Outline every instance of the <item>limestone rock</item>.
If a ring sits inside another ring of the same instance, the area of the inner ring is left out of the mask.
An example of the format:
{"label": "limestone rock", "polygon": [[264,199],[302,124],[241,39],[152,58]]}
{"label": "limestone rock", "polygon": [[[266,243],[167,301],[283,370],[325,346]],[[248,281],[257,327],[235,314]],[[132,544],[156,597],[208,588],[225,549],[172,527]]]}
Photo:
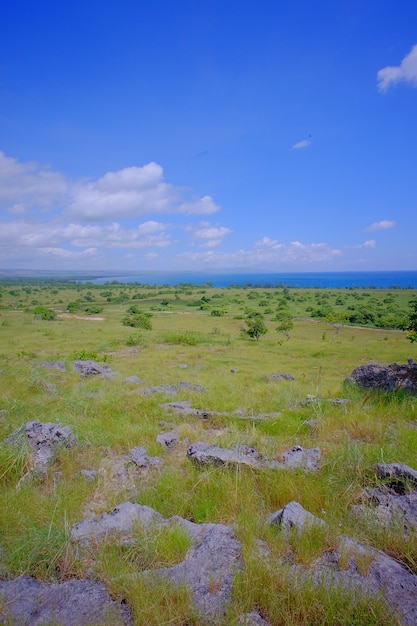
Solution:
{"label": "limestone rock", "polygon": [[92,360],[78,360],[74,362],[74,369],[80,373],[81,377],[97,376],[98,375],[104,378],[112,378],[112,371],[110,365],[106,364],[100,364]]}
{"label": "limestone rock", "polygon": [[157,441],[165,448],[172,448],[176,445],[178,441],[178,436],[172,431],[168,431],[170,432],[165,432],[158,435],[157,436]]}
{"label": "limestone rock", "polygon": [[135,541],[131,534],[135,524],[139,522],[144,528],[156,529],[175,525],[183,529],[189,536],[192,544],[183,561],[175,566],[139,572],[134,576],[155,576],[166,579],[175,584],[186,584],[197,607],[203,617],[222,616],[232,596],[233,583],[235,574],[242,565],[241,558],[241,545],[235,536],[231,527],[221,524],[197,524],[177,516],[165,520],[156,510],[146,506],[125,502],[116,507],[112,513],[105,513],[97,520],[86,519],[72,528],[72,540],[82,543],[99,540],[113,536],[125,543]]}
{"label": "limestone rock", "polygon": [[127,606],[113,600],[102,583],[97,581],[81,580],[69,580],[59,584],[55,583],[44,583],[28,576],[21,576],[16,579],[0,583],[0,595],[2,599],[2,614],[6,621],[0,616],[0,622],[17,624],[21,626],[43,626],[47,624],[55,624],[59,626],[101,626],[110,622],[116,626],[133,625],[132,616]]}
{"label": "limestone rock", "polygon": [[386,391],[395,391],[399,389],[404,389],[412,393],[417,393],[417,364],[411,361],[405,364],[392,363],[387,365],[373,364],[363,365],[355,368],[346,381],[364,389],[380,389]]}
{"label": "limestone rock", "polygon": [[76,438],[72,430],[69,426],[62,426],[56,423],[43,423],[37,420],[28,422],[10,436],[7,441],[12,445],[17,445],[28,442],[35,458],[31,472],[40,477],[45,476],[47,471],[48,466],[51,462],[57,450],[60,446],[70,448],[74,446],[76,442]]}
{"label": "limestone rock", "polygon": [[66,367],[64,362],[62,361],[57,361],[55,362],[44,362],[40,363],[40,367],[44,368],[45,369],[60,370],[58,371],[64,372],[66,371]]}
{"label": "limestone rock", "polygon": [[142,446],[140,447],[134,447],[130,452],[130,457],[133,462],[139,467],[146,467],[152,465],[163,465],[163,460],[158,457],[152,457],[147,455],[146,447]]}

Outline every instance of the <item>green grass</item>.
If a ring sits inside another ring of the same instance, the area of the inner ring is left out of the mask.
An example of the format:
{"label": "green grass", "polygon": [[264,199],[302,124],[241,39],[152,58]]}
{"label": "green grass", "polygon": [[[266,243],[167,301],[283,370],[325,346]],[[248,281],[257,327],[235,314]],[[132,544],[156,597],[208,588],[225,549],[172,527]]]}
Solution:
{"label": "green grass", "polygon": [[[165,517],[180,515],[194,521],[232,524],[244,546],[245,568],[236,583],[235,597],[223,624],[235,624],[240,613],[257,608],[266,619],[279,626],[321,624],[343,625],[396,624],[379,597],[370,603],[363,597],[346,594],[337,585],[313,587],[306,579],[301,586],[291,582],[285,572],[255,557],[256,539],[266,541],[275,560],[290,557],[303,567],[332,546],[339,531],[386,551],[413,571],[417,571],[417,539],[412,533],[405,539],[395,526],[386,528],[345,515],[352,505],[359,503],[364,486],[375,484],[375,462],[402,462],[416,468],[417,436],[417,399],[403,394],[366,393],[344,385],[344,380],[356,366],[371,362],[404,362],[416,352],[401,330],[344,325],[338,328],[307,310],[330,305],[335,312],[348,313],[362,306],[387,314],[394,305],[405,315],[414,290],[216,289],[201,286],[161,287],[130,285],[85,285],[18,282],[14,284],[0,283],[0,366],[2,378],[0,397],[0,512],[1,574],[10,577],[28,573],[44,580],[60,580],[93,572],[118,597],[127,599],[132,606],[137,624],[199,624],[187,592],[152,578],[131,577],[139,570],[172,564],[182,559],[188,546],[186,538],[172,531],[151,536],[139,529],[134,547],[118,546],[110,542],[81,557],[70,540],[70,527],[89,513],[102,513],[128,498],[153,507]],[[195,468],[186,458],[187,447],[197,440],[228,447],[238,442],[253,446],[267,458],[277,458],[294,445],[321,448],[322,458],[320,472],[253,470],[249,468]],[[75,449],[59,451],[44,483],[29,481],[16,488],[32,462],[26,445],[12,447],[4,440],[25,422],[36,419],[70,425],[79,439]],[[187,381],[205,386],[206,392],[183,391],[179,397],[190,400],[193,407],[223,413],[206,420],[163,410],[160,404],[173,398],[135,393],[135,386],[123,384],[123,377],[137,375],[145,386]],[[294,499],[314,514],[326,520],[330,532],[301,536],[294,532],[289,541],[264,526],[269,515]],[[125,487],[112,478],[110,466],[136,446],[145,446],[150,454],[164,457],[164,466],[133,474]],[[110,380],[81,378],[72,365],[77,358],[92,358],[109,364],[116,375]],[[240,335],[248,309],[262,312],[268,332],[258,342]],[[152,329],[135,331],[121,323],[131,305],[152,313]],[[101,320],[64,317],[67,305],[77,300],[102,307]],[[182,438],[174,450],[163,450],[156,440],[158,433],[176,427]],[[289,341],[278,332],[277,312],[285,309],[294,319]],[[57,321],[34,319],[34,307],[45,306],[57,312]],[[66,372],[41,368],[42,361],[64,361]],[[238,408],[248,416],[278,413],[261,421],[240,419],[234,412]],[[80,475],[82,469],[99,469],[98,478],[90,484]],[[337,397],[349,398],[348,406],[335,406],[326,400]],[[273,380],[273,373],[290,373],[295,380]],[[309,393],[319,397],[318,403],[303,404]],[[211,315],[211,310],[227,310],[222,317]],[[307,425],[314,418],[316,428]]]}

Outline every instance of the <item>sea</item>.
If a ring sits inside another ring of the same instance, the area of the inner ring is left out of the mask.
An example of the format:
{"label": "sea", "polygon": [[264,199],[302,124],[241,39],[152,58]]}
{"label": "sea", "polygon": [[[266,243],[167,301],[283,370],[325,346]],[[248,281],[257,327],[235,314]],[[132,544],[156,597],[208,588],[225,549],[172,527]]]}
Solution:
{"label": "sea", "polygon": [[116,283],[136,283],[141,285],[172,286],[189,284],[194,285],[202,285],[223,288],[234,286],[239,286],[273,288],[280,287],[313,288],[333,288],[399,289],[417,289],[417,271],[375,271],[367,272],[363,271],[349,272],[296,272],[292,273],[272,272],[215,272],[211,271],[189,272],[184,271],[172,272],[112,272],[100,274],[96,272],[94,277],[78,281],[96,284]]}

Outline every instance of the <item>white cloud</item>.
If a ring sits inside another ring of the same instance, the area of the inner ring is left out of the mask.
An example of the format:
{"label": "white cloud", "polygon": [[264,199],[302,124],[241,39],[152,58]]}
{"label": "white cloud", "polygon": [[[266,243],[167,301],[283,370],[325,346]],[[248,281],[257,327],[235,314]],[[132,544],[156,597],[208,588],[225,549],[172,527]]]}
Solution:
{"label": "white cloud", "polygon": [[41,167],[37,162],[29,162],[23,163],[0,152],[0,204],[7,205],[11,204],[8,210],[12,213],[23,213],[27,208],[34,207],[43,208],[52,206],[59,202],[65,201],[68,193],[68,184],[64,176],[45,167]]}
{"label": "white cloud", "polygon": [[368,248],[368,249],[377,247],[376,246],[376,241],[374,240],[368,240],[364,242],[363,243],[352,246],[354,248],[360,249],[361,248]]}
{"label": "white cloud", "polygon": [[73,248],[122,249],[137,249],[153,247],[167,247],[170,243],[170,236],[165,232],[169,227],[165,224],[153,221],[144,222],[135,228],[126,229],[116,222],[109,225],[84,225],[76,223],[71,223],[67,225],[24,221],[3,222],[0,232],[0,245],[4,248],[10,249],[23,248],[53,249],[60,246],[69,246]]}
{"label": "white cloud", "polygon": [[306,148],[311,145],[311,141],[307,139],[295,143],[292,147],[292,149],[301,149]]}
{"label": "white cloud", "polygon": [[382,221],[375,222],[369,226],[366,230],[369,231],[375,231],[384,230],[392,228],[396,225],[396,222],[392,220],[380,220]]}
{"label": "white cloud", "polygon": [[281,269],[287,265],[294,265],[329,261],[343,255],[340,250],[332,248],[324,243],[318,243],[304,244],[298,241],[294,241],[289,244],[282,244],[268,237],[264,237],[247,250],[243,249],[232,252],[222,252],[211,250],[203,252],[188,252],[178,255],[179,259],[200,268],[209,267],[222,269],[242,267],[257,268],[270,268]]}
{"label": "white cloud", "polygon": [[0,152],[0,204],[11,214],[21,214],[30,209],[60,208],[70,218],[85,221],[104,221],[143,216],[151,214],[166,214],[209,215],[221,209],[209,195],[192,199],[188,198],[189,194],[184,188],[164,182],[162,168],[158,163],[151,162],[141,167],[135,166],[105,173],[102,177],[92,181],[84,180],[69,182],[66,177],[35,162],[27,162],[23,163]]}
{"label": "white cloud", "polygon": [[213,226],[208,222],[204,221],[197,225],[188,227],[187,230],[192,233],[193,238],[199,246],[203,247],[212,248],[216,247],[221,244],[225,236],[233,232],[230,228],[218,226]]}
{"label": "white cloud", "polygon": [[390,86],[395,85],[400,82],[406,82],[417,87],[417,43],[405,57],[404,57],[399,66],[388,66],[378,71],[377,78],[379,91],[386,92]]}

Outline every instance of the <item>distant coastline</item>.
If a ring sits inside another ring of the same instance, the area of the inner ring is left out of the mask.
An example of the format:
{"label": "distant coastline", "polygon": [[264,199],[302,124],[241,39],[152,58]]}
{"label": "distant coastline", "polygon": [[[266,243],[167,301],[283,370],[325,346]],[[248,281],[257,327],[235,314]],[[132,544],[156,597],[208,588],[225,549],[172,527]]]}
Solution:
{"label": "distant coastline", "polygon": [[245,286],[264,287],[333,288],[400,289],[417,289],[417,271],[387,271],[325,272],[254,272],[236,270],[227,272],[211,271],[189,272],[185,271],[167,272],[160,271],[156,272],[147,271],[139,272],[115,271],[83,271],[13,270],[0,270],[0,280],[49,280],[59,280],[83,282],[90,282],[94,284],[104,284],[112,282],[127,283],[134,283],[159,286],[166,285],[170,286],[183,284],[202,285],[209,285],[215,287]]}

